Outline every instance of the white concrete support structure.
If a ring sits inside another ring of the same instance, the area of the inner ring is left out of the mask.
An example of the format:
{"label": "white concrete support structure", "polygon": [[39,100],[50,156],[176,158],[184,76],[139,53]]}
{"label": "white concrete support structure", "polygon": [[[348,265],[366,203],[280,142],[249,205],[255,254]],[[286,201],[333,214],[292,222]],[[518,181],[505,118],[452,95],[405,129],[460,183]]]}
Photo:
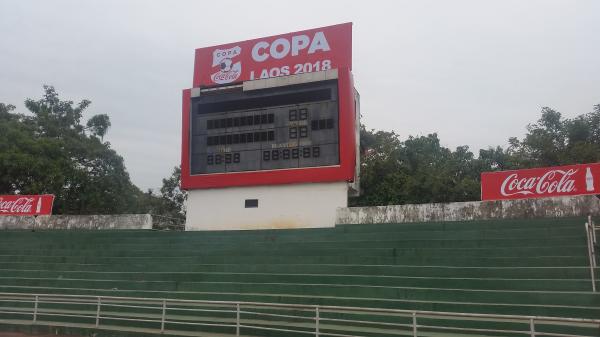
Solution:
{"label": "white concrete support structure", "polygon": [[[260,229],[335,227],[336,209],[340,207],[347,207],[348,185],[345,181],[332,183],[320,183],[262,186],[239,187],[191,190],[188,192],[187,207],[186,230],[237,230]],[[246,208],[246,200],[258,200],[258,207]]]}

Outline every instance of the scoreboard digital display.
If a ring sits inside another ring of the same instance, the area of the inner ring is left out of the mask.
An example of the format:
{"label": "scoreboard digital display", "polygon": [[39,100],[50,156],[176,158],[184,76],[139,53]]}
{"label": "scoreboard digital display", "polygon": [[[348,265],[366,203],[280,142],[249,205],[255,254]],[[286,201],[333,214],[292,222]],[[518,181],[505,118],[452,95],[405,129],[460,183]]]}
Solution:
{"label": "scoreboard digital display", "polygon": [[225,91],[205,92],[191,99],[191,113],[190,170],[192,175],[251,171],[258,171],[340,165],[338,84],[337,80],[331,80],[274,88],[244,91],[240,86]]}

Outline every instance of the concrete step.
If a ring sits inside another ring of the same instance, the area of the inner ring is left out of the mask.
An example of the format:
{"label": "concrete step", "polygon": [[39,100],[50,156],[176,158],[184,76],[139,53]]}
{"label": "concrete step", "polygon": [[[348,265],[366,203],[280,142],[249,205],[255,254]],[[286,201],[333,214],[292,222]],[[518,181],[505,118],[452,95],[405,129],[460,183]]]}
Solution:
{"label": "concrete step", "polygon": [[114,275],[127,275],[131,274],[138,279],[171,277],[176,278],[180,275],[202,275],[208,273],[236,273],[267,274],[318,275],[335,275],[428,277],[498,278],[529,279],[584,279],[589,278],[589,267],[499,267],[495,266],[481,267],[461,267],[426,265],[358,265],[336,264],[187,264],[183,263],[111,264],[42,263],[0,262],[0,274],[30,277],[37,277],[48,271],[53,276],[61,275],[78,278],[101,278],[100,275],[110,278]]}
{"label": "concrete step", "polygon": [[563,218],[546,218],[524,219],[497,219],[469,221],[424,222],[414,223],[390,223],[368,224],[357,224],[337,225],[336,229],[345,232],[369,232],[399,230],[445,230],[450,231],[471,230],[502,229],[504,230],[530,228],[546,228],[566,226],[572,226],[580,229],[587,220],[585,217],[565,217]]}
{"label": "concrete step", "polygon": [[327,256],[282,256],[274,254],[267,256],[249,256],[213,255],[198,257],[179,256],[171,257],[103,257],[57,256],[7,255],[0,255],[0,263],[14,262],[21,263],[33,262],[38,263],[103,264],[128,264],[132,265],[157,263],[157,265],[172,264],[192,265],[197,264],[341,264],[364,265],[410,265],[419,266],[424,265],[485,267],[489,266],[504,267],[582,267],[589,266],[588,257],[583,254],[571,255],[561,255],[555,253],[549,256],[501,257],[491,257],[473,256],[460,258],[443,256],[436,257],[426,256],[359,256],[353,255],[347,256],[343,255]]}
{"label": "concrete step", "polygon": [[51,240],[55,242],[73,242],[79,240],[86,240],[89,244],[102,243],[115,243],[144,242],[148,244],[165,244],[196,243],[200,244],[208,242],[221,243],[273,241],[289,242],[300,241],[334,241],[349,240],[356,241],[360,240],[397,239],[463,239],[542,238],[584,235],[583,222],[579,226],[569,225],[554,226],[541,228],[510,228],[506,229],[498,228],[487,229],[443,230],[403,230],[401,225],[394,231],[345,232],[331,228],[303,230],[247,231],[208,232],[160,232],[156,231],[128,232],[76,231],[3,231],[3,235],[0,239],[0,244],[10,243],[25,237],[27,242],[34,243],[47,240]]}
{"label": "concrete step", "polygon": [[[299,249],[320,248],[420,248],[424,247],[433,248],[491,248],[540,246],[545,247],[577,245],[586,245],[586,238],[583,234],[551,238],[540,241],[534,241],[530,238],[473,239],[469,240],[443,239],[381,239],[376,241],[368,240],[332,240],[328,241],[322,240],[315,241],[287,242],[283,243],[276,240],[271,241],[249,242],[244,243],[244,247],[260,249],[276,249],[282,247]],[[54,241],[35,243],[6,243],[0,247],[0,252],[4,254],[8,252],[41,250],[46,251],[92,250],[103,251],[107,250],[124,251],[145,251],[159,248],[164,251],[185,251],[203,249],[226,249],[237,248],[240,244],[206,242],[200,243],[189,243],[169,244],[165,243],[153,244],[142,242],[116,243],[78,243]]]}
{"label": "concrete step", "polygon": [[510,279],[508,274],[503,278],[430,277],[385,276],[371,275],[286,274],[259,273],[216,273],[212,272],[202,273],[112,273],[53,272],[13,271],[0,274],[0,284],[10,284],[12,280],[26,279],[71,281],[75,283],[80,280],[93,281],[114,282],[114,286],[109,285],[105,287],[121,287],[121,282],[144,282],[144,284],[151,282],[155,285],[166,289],[170,288],[191,287],[197,282],[245,283],[264,284],[278,283],[299,285],[303,284],[383,286],[396,287],[416,287],[439,288],[472,289],[534,291],[538,290],[551,291],[589,291],[591,286],[591,279]]}
{"label": "concrete step", "polygon": [[32,250],[0,251],[0,257],[25,256],[52,257],[50,256],[67,257],[76,252],[78,257],[122,257],[127,258],[150,257],[195,257],[199,258],[213,256],[270,256],[274,255],[281,256],[334,256],[338,255],[347,256],[399,256],[413,258],[418,257],[439,256],[460,258],[481,256],[490,257],[517,257],[550,256],[559,253],[566,256],[573,256],[587,252],[587,245],[552,246],[503,247],[485,248],[433,248],[429,247],[409,248],[400,247],[396,248],[314,248],[309,246],[305,248],[290,248],[282,245],[269,248],[257,248],[239,247],[227,249],[218,248],[210,249],[200,247],[196,250],[162,250],[158,247],[154,250],[95,250],[89,249],[75,250]]}
{"label": "concrete step", "polygon": [[367,299],[389,299],[427,301],[498,303],[520,305],[532,305],[536,304],[582,306],[600,308],[600,294],[591,292],[591,283],[587,291],[532,291],[473,289],[462,288],[414,286],[337,285],[318,283],[314,284],[300,283],[273,283],[227,282],[185,282],[153,281],[128,281],[94,280],[2,278],[0,282],[1,287],[28,287],[96,289],[138,291],[182,292],[257,294],[283,294],[303,296],[325,297],[329,296],[340,297],[353,297]]}

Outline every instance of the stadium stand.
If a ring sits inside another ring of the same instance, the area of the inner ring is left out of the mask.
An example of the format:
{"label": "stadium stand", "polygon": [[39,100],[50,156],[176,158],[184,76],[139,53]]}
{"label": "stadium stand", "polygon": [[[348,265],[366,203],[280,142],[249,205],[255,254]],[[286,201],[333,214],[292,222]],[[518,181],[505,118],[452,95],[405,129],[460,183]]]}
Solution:
{"label": "stadium stand", "polygon": [[[207,306],[217,311],[191,314],[192,303],[178,303],[174,300],[235,301],[305,305],[335,306],[462,313],[563,317],[600,319],[600,293],[592,293],[592,287],[583,218],[556,218],[552,219],[502,220],[432,223],[357,225],[341,225],[334,228],[211,232],[45,230],[41,231],[0,231],[0,306],[0,328],[7,329],[31,319],[18,312],[33,305],[17,294],[41,294],[151,298],[160,310],[160,299],[174,299],[166,321],[197,320],[207,323],[233,319],[228,310],[218,311],[227,305],[215,303]],[[388,314],[376,317],[364,312],[323,310],[323,320],[329,318],[330,335],[349,336],[412,335],[410,316]],[[425,326],[447,326],[450,330],[420,328],[418,336],[454,336],[465,335],[451,330],[468,327],[480,331],[470,332],[469,336],[524,336],[517,333],[484,331],[488,329],[528,330],[527,322],[478,319],[443,318],[423,315],[418,324]],[[305,336],[309,334],[286,331],[281,327],[304,329],[310,334],[311,326],[291,317],[278,317],[275,308],[255,306],[245,312],[245,320],[260,326],[280,328],[280,331],[242,327],[242,336]],[[539,327],[540,331],[576,335],[600,336],[598,324],[582,324],[569,327],[549,324]],[[181,328],[167,322],[164,334],[182,335],[186,328],[190,335],[204,330],[212,333],[206,336],[235,335],[235,331],[227,327],[209,326]],[[53,311],[67,305],[58,300],[35,309],[39,322],[58,322],[65,317],[52,315]],[[160,317],[160,312],[140,301],[135,316],[148,318],[148,322],[136,322],[140,328],[157,326],[149,319]],[[92,301],[72,311],[88,313],[81,319],[82,327],[94,323],[95,308]],[[370,319],[399,325],[394,333],[376,329],[366,322]],[[122,326],[121,331],[132,330],[133,322],[113,320],[112,326]],[[314,314],[299,307],[283,308],[298,316]],[[129,312],[131,308],[119,307],[116,298],[112,311]],[[328,335],[325,325],[320,335]],[[274,321],[261,320],[270,315]],[[106,312],[103,322],[111,319]]]}

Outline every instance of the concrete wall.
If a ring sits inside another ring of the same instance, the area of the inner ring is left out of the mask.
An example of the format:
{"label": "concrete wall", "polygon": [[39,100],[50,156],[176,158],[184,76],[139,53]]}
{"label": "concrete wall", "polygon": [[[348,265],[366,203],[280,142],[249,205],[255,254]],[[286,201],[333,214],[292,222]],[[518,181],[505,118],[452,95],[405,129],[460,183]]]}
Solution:
{"label": "concrete wall", "polygon": [[[204,230],[326,227],[342,224],[401,223],[410,222],[482,220],[500,218],[527,218],[585,216],[589,214],[600,217],[600,199],[594,196],[567,197],[502,201],[399,205],[364,207],[345,207],[347,188],[346,183],[333,183],[329,184],[311,184],[190,191],[188,198],[188,217],[187,230]],[[152,216],[148,214],[125,214],[123,215],[63,215],[39,216],[35,223],[36,229],[152,229]],[[34,225],[34,218],[28,217],[0,216],[0,229],[32,229]],[[247,198],[259,198],[259,208],[244,208],[244,201]]]}
{"label": "concrete wall", "polygon": [[36,229],[152,229],[152,216],[148,214],[124,214],[122,215],[62,215],[40,216],[34,221],[33,217],[0,216],[0,229],[32,229],[34,225]]}
{"label": "concrete wall", "polygon": [[575,197],[566,197],[531,199],[503,201],[487,201],[423,204],[399,205],[364,207],[338,208],[335,223],[342,224],[402,223],[409,222],[444,221],[455,221],[478,220],[500,218],[529,218],[552,217],[583,216],[590,214],[600,216],[600,199],[594,196],[579,196]]}
{"label": "concrete wall", "polygon": [[[250,229],[301,228],[330,227],[335,226],[336,212],[337,207],[347,207],[348,184],[342,181],[333,183],[322,183],[243,187],[195,190],[188,191],[187,206],[186,230],[227,230]],[[245,199],[258,199],[258,208],[245,208]]]}

